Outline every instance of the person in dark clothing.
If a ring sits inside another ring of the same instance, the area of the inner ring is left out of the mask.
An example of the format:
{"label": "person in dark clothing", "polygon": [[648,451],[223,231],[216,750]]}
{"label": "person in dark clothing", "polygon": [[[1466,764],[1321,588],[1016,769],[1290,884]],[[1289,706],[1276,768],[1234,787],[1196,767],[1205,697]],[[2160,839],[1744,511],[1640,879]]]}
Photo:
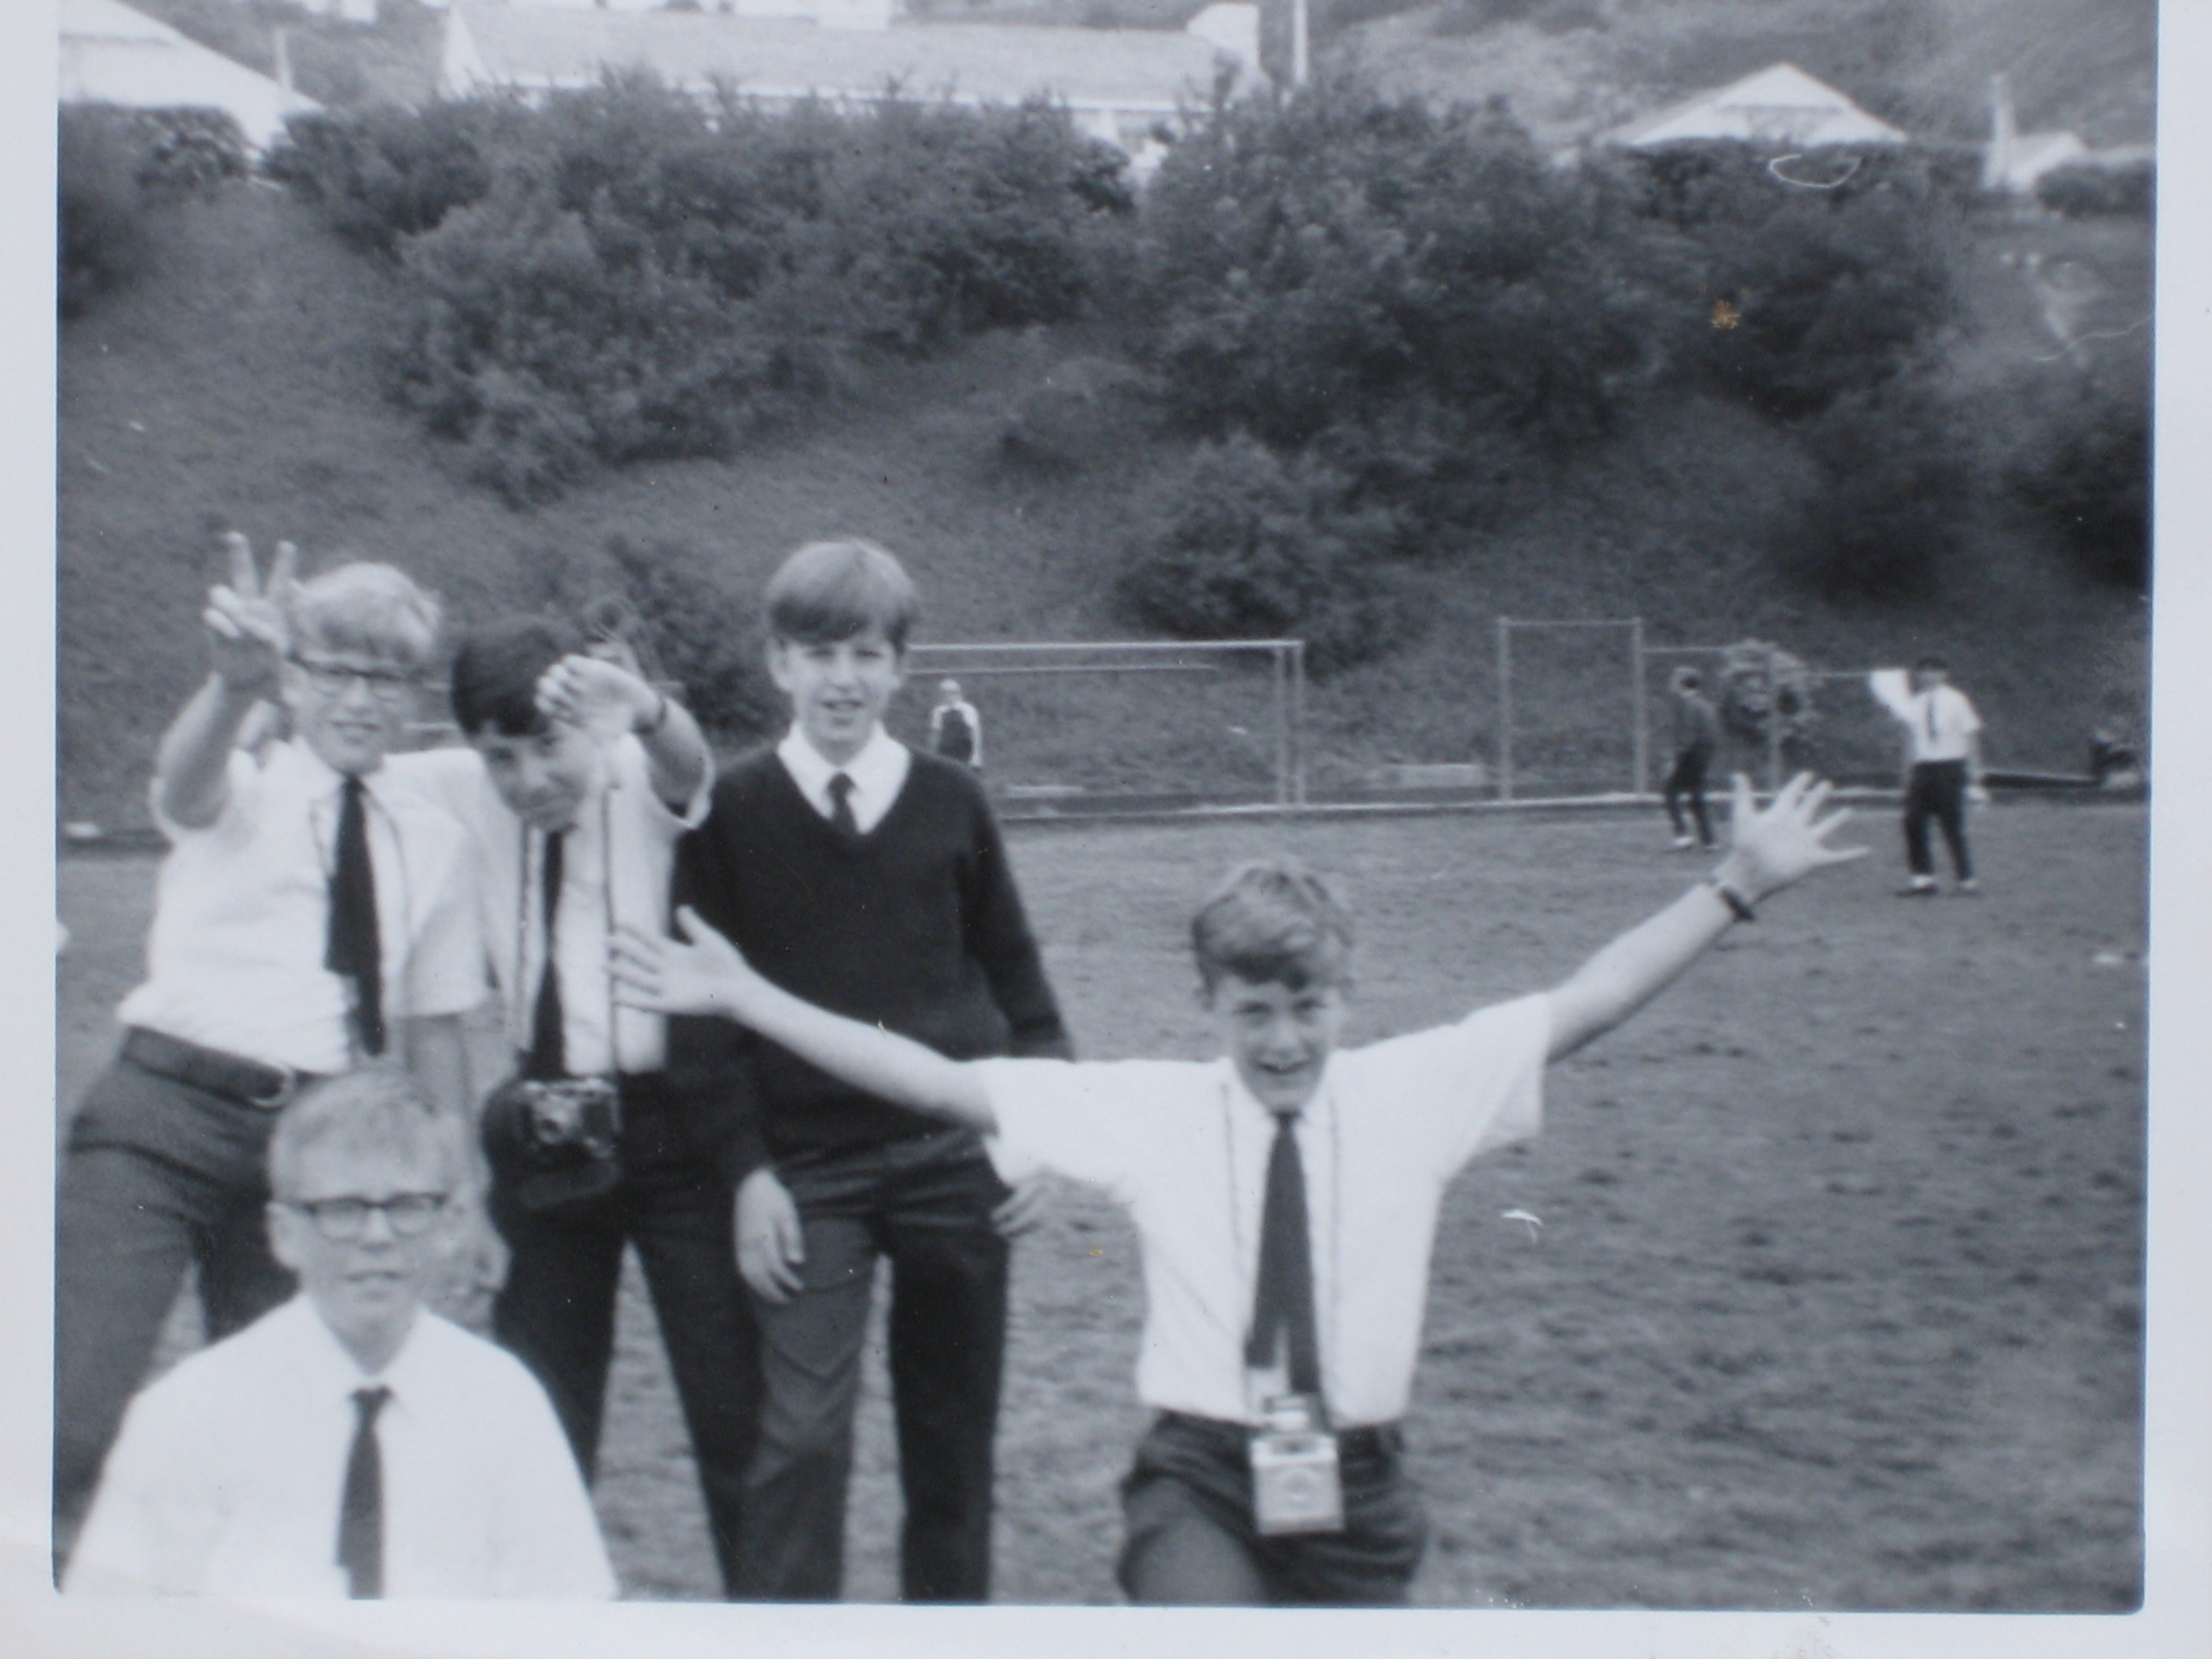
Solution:
{"label": "person in dark clothing", "polygon": [[[830,1600],[841,1593],[845,1502],[860,1363],[877,1259],[891,1261],[890,1362],[906,1514],[901,1547],[905,1600],[974,1602],[988,1598],[993,1455],[1006,1316],[1008,1231],[1019,1230],[1034,1194],[1010,1199],[975,1134],[858,1091],[780,1048],[718,1021],[673,1022],[671,1062],[722,1066],[752,1104],[753,1145],[737,1206],[738,1266],[754,1297],[763,1350],[761,1443],[749,1477],[740,1571],[742,1594],[764,1599]],[[882,715],[902,683],[915,591],[895,558],[870,543],[832,541],[800,548],[771,580],[767,597],[772,675],[793,703],[793,726],[781,744],[738,760],[717,785],[708,821],[680,847],[673,891],[794,994],[914,1038],[952,1058],[1066,1055],[1070,1047],[981,785],[965,766],[910,750],[884,732]]]}
{"label": "person in dark clothing", "polygon": [[939,683],[938,702],[931,712],[929,727],[932,751],[980,772],[982,767],[981,726],[978,710],[963,697],[958,680],[947,678]]}
{"label": "person in dark clothing", "polygon": [[[1714,705],[1702,694],[1700,677],[1693,668],[1678,668],[1671,678],[1673,763],[1662,791],[1676,849],[1686,849],[1694,845],[1710,850],[1715,847],[1705,797],[1705,778],[1719,742],[1719,725]],[[1698,833],[1693,844],[1683,811],[1686,799]]]}

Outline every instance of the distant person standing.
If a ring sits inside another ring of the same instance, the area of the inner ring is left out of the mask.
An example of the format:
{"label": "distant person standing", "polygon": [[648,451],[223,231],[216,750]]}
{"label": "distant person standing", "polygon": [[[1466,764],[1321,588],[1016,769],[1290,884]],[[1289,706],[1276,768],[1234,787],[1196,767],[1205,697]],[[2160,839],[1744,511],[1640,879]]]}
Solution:
{"label": "distant person standing", "polygon": [[[1670,680],[1674,760],[1663,787],[1664,802],[1674,834],[1673,846],[1682,850],[1695,845],[1711,850],[1715,845],[1705,797],[1705,778],[1719,743],[1719,725],[1716,708],[1702,693],[1700,675],[1687,666],[1676,669]],[[1682,810],[1686,799],[1698,833],[1693,842]]]}
{"label": "distant person standing", "polygon": [[1965,810],[1968,799],[1983,799],[1982,720],[1967,696],[1948,683],[1948,668],[1941,658],[1922,657],[1911,673],[1911,696],[1887,705],[1905,732],[1906,769],[1903,828],[1910,878],[1899,896],[1932,897],[1937,891],[1928,830],[1931,819],[1941,828],[1961,895],[1979,891],[1966,833]]}
{"label": "distant person standing", "polygon": [[939,682],[938,701],[931,713],[929,727],[932,752],[980,772],[983,765],[980,715],[973,705],[964,700],[958,681],[949,678]]}

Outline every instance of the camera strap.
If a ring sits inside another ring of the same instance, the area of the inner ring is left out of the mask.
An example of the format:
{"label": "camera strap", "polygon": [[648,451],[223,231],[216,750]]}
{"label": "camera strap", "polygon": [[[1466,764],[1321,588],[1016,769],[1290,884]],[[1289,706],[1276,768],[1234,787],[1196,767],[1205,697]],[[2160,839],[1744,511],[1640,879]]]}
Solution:
{"label": "camera strap", "polygon": [[[538,881],[542,946],[537,988],[530,1004],[527,1046],[523,1048],[525,1076],[548,1080],[568,1075],[565,1020],[557,957],[557,916],[565,873],[565,851],[569,830],[543,833]],[[599,793],[600,878],[605,949],[611,945],[617,926],[614,896],[613,826],[611,798],[614,782],[609,765],[607,780]],[[527,963],[531,902],[530,825],[521,822],[519,828],[515,972],[520,979]],[[606,975],[606,1075],[621,1072],[613,978]]]}

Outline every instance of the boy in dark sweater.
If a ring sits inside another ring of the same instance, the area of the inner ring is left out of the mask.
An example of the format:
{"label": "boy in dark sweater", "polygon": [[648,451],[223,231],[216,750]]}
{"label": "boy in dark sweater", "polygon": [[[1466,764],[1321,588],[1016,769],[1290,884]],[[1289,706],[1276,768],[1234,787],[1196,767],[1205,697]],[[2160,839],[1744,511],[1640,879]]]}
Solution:
{"label": "boy in dark sweater", "polygon": [[[892,1262],[890,1349],[904,1497],[902,1571],[905,1600],[981,1601],[988,1593],[993,1448],[1004,1336],[1009,1231],[1018,1230],[1027,1205],[1010,1199],[975,1134],[856,1090],[774,1045],[714,1021],[672,1026],[672,1061],[724,1066],[757,1109],[736,1218],[739,1267],[755,1297],[763,1345],[761,1444],[749,1478],[738,1593],[764,1599],[834,1599],[841,1590],[845,1498],[860,1355],[877,1257]],[[674,894],[737,942],[764,975],[800,997],[916,1039],[951,1058],[1067,1055],[1070,1048],[981,786],[965,767],[910,750],[884,732],[881,716],[904,680],[906,639],[917,607],[913,586],[891,555],[866,542],[811,544],[788,558],[767,590],[770,671],[794,710],[787,738],[735,763],[717,786],[708,821],[679,848]]]}

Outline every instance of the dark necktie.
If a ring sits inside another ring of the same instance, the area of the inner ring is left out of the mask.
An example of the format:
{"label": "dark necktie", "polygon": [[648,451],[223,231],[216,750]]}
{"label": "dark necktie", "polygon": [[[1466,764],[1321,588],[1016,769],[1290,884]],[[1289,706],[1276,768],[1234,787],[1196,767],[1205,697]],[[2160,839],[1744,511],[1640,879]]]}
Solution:
{"label": "dark necktie", "polygon": [[345,778],[337,834],[334,866],[330,883],[330,920],[325,965],[330,971],[352,981],[355,991],[350,1017],[357,1045],[366,1055],[380,1055],[386,1047],[376,897],[368,842],[364,784],[357,775]]}
{"label": "dark necktie", "polygon": [[1254,1317],[1246,1346],[1247,1364],[1263,1369],[1276,1364],[1279,1340],[1285,1346],[1289,1387],[1292,1392],[1319,1396],[1321,1388],[1304,1176],[1294,1131],[1297,1113],[1277,1114],[1277,1128],[1267,1167]]}
{"label": "dark necktie", "polygon": [[376,1426],[377,1415],[391,1397],[391,1389],[381,1386],[358,1389],[351,1395],[358,1417],[346,1467],[338,1529],[337,1562],[349,1575],[349,1596],[353,1599],[380,1599],[384,1594],[384,1520],[382,1465]]}
{"label": "dark necktie", "polygon": [[565,832],[554,832],[545,836],[542,863],[543,965],[533,1010],[531,1045],[526,1071],[532,1079],[558,1079],[566,1073],[564,1018],[556,953],[557,911],[563,881]]}
{"label": "dark necktie", "polygon": [[1936,693],[1930,690],[1926,696],[1925,719],[1927,740],[1932,748],[1937,738],[1936,701]]}
{"label": "dark necktie", "polygon": [[855,785],[849,775],[841,771],[833,775],[827,786],[832,805],[830,821],[833,826],[847,837],[857,838],[860,831],[849,799]]}

